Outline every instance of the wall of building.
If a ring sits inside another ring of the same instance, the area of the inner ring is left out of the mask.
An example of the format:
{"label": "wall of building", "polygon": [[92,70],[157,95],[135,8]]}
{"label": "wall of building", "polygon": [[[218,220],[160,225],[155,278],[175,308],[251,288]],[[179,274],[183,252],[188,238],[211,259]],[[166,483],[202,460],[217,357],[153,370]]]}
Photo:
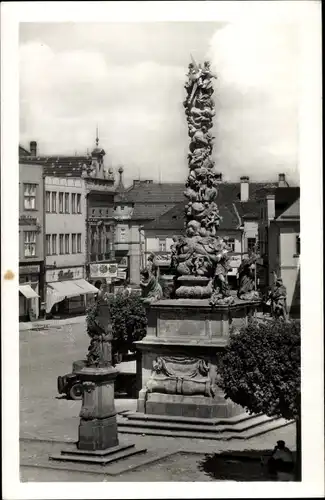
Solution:
{"label": "wall of building", "polygon": [[293,309],[297,310],[300,306],[300,258],[296,251],[296,238],[299,234],[300,230],[300,226],[299,222],[292,221],[274,222],[270,223],[268,234],[268,256],[269,286],[274,283],[274,272],[283,279],[283,283],[287,290],[287,305],[290,312]]}
{"label": "wall of building", "polygon": [[143,233],[140,229],[140,224],[131,222],[129,232],[129,259],[130,275],[130,279],[131,283],[136,284],[140,284],[140,270],[144,259],[145,243]]}
{"label": "wall of building", "polygon": [[[44,252],[44,233],[45,229],[44,202],[44,189],[43,166],[37,165],[20,163],[19,166],[19,285],[29,285],[39,296],[39,298],[26,299],[22,293],[19,293],[19,317],[22,319],[31,319],[31,313],[37,319],[40,313],[41,304],[45,299]],[[25,206],[25,196],[24,196],[26,184],[32,184],[36,186],[35,193],[35,208],[28,208],[28,205]],[[33,232],[36,242],[35,249],[35,255],[26,256],[25,252],[25,232]]]}
{"label": "wall of building", "polygon": [[[19,232],[19,261],[22,263],[30,263],[42,261],[44,260],[44,198],[43,192],[44,188],[43,183],[43,168],[41,165],[23,164],[19,164],[19,215],[20,219]],[[25,257],[24,246],[24,231],[38,231],[36,239],[36,255],[32,257]],[[36,184],[36,209],[26,209],[24,206],[24,184]],[[29,217],[37,219],[39,223],[39,230],[36,224],[22,224],[24,217]]]}
{"label": "wall of building", "polygon": [[300,290],[300,279],[300,257],[296,252],[296,239],[300,231],[299,223],[291,222],[281,222],[279,229],[279,234],[280,238],[279,242],[280,252],[280,274],[287,291],[287,304],[290,312],[291,308],[296,308],[300,306],[300,293],[297,293],[297,285]]}
{"label": "wall of building", "polygon": [[[86,213],[86,204],[85,187],[83,179],[77,178],[70,178],[48,177],[45,178],[45,185],[46,191],[56,192],[56,213],[46,212],[46,234],[50,235],[57,234],[56,254],[46,256],[46,265],[51,266],[56,265],[56,267],[79,266],[85,264]],[[69,213],[59,213],[59,192],[64,194],[69,192]],[[81,194],[81,213],[72,213],[71,204],[71,193]],[[66,253],[64,248],[64,253],[60,255],[60,234],[69,234],[69,253]],[[72,234],[81,234],[81,252],[72,253]],[[52,211],[52,204],[50,208]]]}
{"label": "wall of building", "polygon": [[258,221],[244,221],[244,248],[244,252],[247,252],[249,248],[248,247],[248,242],[249,238],[255,239],[257,243],[258,241],[259,226]]}

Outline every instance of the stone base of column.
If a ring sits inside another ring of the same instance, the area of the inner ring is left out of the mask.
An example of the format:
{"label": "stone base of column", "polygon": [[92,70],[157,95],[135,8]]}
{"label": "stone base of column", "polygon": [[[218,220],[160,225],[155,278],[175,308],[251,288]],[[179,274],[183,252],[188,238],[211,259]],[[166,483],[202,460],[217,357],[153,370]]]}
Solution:
{"label": "stone base of column", "polygon": [[111,447],[118,446],[118,440],[116,415],[103,419],[85,420],[81,418],[79,426],[79,440],[77,446],[79,450],[104,450]]}
{"label": "stone base of column", "polygon": [[80,370],[78,374],[83,384],[83,396],[82,407],[80,412],[79,435],[79,439],[74,450],[68,449],[62,450],[60,454],[52,455],[49,459],[54,460],[69,462],[106,465],[131,456],[147,452],[146,448],[139,448],[132,444],[119,444],[116,415],[114,400],[114,381],[118,372],[110,366],[104,367],[86,367]]}
{"label": "stone base of column", "polygon": [[51,456],[50,460],[88,464],[93,464],[106,465],[136,455],[147,452],[146,448],[137,448],[133,443],[128,445],[119,445],[103,450],[95,450],[91,451],[75,449],[76,450],[62,450],[60,454]]}

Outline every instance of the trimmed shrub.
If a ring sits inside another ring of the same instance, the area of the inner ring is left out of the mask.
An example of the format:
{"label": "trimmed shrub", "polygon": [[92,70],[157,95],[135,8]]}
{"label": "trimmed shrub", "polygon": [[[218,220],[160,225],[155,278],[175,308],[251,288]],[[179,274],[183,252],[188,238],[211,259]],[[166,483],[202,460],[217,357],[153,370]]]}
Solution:
{"label": "trimmed shrub", "polygon": [[264,322],[252,321],[237,333],[232,333],[229,344],[225,349],[221,362],[220,371],[220,380],[219,384],[225,392],[225,396],[241,406],[251,413],[262,413],[268,416],[275,416],[282,417],[288,420],[300,418],[300,387],[301,383],[300,348],[300,322],[294,321],[287,322],[275,320]]}

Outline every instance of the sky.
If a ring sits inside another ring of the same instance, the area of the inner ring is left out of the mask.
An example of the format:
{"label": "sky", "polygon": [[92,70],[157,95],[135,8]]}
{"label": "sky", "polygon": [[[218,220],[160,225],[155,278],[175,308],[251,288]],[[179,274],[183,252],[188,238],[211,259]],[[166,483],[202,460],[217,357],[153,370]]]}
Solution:
{"label": "sky", "polygon": [[183,105],[185,95],[184,84],[191,53],[198,62],[209,59],[219,79],[214,80],[216,113],[213,131],[215,138],[213,157],[225,180],[236,181],[242,175],[248,175],[254,181],[277,180],[278,173],[285,173],[290,184],[299,183],[298,147],[299,129],[300,50],[298,26],[293,24],[272,24],[249,22],[228,23],[206,22],[86,23],[20,23],[20,143],[26,147],[32,139],[37,141],[39,154],[84,154],[94,148],[98,125],[100,144],[106,152],[105,165],[115,168],[123,164],[126,185],[138,178],[166,182],[185,182],[188,173],[187,156],[189,141]]}

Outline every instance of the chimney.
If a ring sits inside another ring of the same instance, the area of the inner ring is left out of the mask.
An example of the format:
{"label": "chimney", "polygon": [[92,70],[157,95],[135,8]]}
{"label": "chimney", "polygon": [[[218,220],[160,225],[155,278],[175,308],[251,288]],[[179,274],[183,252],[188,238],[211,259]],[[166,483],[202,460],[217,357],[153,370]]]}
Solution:
{"label": "chimney", "polygon": [[267,202],[267,216],[268,220],[273,220],[275,217],[275,196],[274,194],[270,194],[266,196]]}
{"label": "chimney", "polygon": [[37,142],[35,141],[31,141],[30,144],[30,152],[31,156],[36,157],[37,155]]}
{"label": "chimney", "polygon": [[284,173],[280,173],[278,176],[278,187],[288,187],[288,184],[286,180],[285,175]]}
{"label": "chimney", "polygon": [[243,176],[239,178],[241,183],[240,188],[240,201],[243,202],[244,202],[248,201],[249,197],[249,177],[247,176]]}

